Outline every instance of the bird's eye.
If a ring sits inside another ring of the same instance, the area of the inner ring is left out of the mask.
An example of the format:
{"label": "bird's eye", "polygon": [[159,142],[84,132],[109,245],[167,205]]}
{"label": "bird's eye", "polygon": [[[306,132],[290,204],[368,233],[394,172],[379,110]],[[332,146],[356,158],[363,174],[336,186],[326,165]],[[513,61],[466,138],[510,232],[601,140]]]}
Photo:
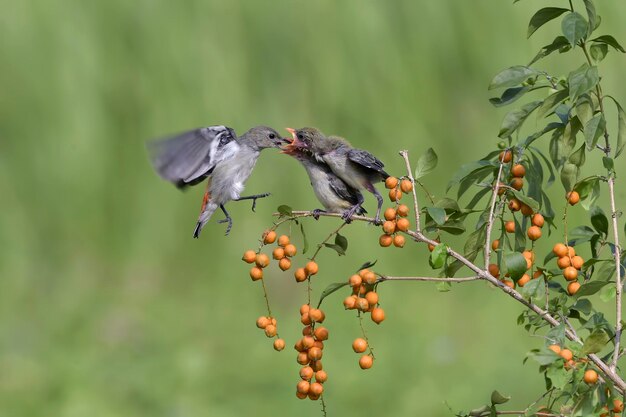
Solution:
{"label": "bird's eye", "polygon": [[303,135],[301,134],[299,134],[297,135],[298,139],[302,140],[303,139]]}
{"label": "bird's eye", "polygon": [[270,133],[269,136],[270,139],[275,139],[276,135],[274,133]]}

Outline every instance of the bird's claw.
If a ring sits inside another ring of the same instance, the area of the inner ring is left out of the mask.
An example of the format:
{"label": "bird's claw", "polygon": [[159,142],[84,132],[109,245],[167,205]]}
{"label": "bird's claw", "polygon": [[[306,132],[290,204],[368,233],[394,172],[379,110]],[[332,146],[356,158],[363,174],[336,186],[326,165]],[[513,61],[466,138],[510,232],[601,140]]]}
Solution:
{"label": "bird's claw", "polygon": [[231,217],[225,217],[227,218],[218,221],[218,223],[222,224],[224,223],[228,223],[228,225],[226,229],[225,236],[228,236],[232,228],[233,223]]}
{"label": "bird's claw", "polygon": [[326,211],[321,209],[314,209],[312,212],[312,216],[315,220],[319,220],[320,215],[324,213],[326,213]]}
{"label": "bird's claw", "polygon": [[257,199],[267,197],[271,195],[271,193],[263,193],[265,194],[260,194],[253,197],[252,198],[253,202],[252,203],[252,211],[255,212]]}

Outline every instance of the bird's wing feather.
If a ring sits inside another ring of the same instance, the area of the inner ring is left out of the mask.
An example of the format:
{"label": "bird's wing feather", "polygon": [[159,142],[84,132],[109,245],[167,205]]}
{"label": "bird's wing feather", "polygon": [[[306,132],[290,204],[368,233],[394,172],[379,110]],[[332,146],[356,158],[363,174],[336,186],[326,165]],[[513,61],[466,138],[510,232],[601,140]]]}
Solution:
{"label": "bird's wing feather", "polygon": [[328,174],[328,178],[331,189],[343,200],[348,201],[350,204],[354,205],[358,203],[359,199],[358,197],[361,192],[349,186],[342,180],[338,177],[333,174]]}
{"label": "bird's wing feather", "polygon": [[384,164],[373,155],[365,150],[357,149],[352,149],[348,151],[348,156],[349,160],[360,165],[378,172],[384,177],[388,177],[388,174],[384,170]]}

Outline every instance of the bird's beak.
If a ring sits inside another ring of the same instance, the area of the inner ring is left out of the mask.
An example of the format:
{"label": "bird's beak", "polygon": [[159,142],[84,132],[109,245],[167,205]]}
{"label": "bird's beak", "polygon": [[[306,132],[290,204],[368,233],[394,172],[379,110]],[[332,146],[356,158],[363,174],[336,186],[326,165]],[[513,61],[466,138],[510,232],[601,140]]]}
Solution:
{"label": "bird's beak", "polygon": [[286,128],[287,131],[292,135],[292,139],[290,142],[290,146],[296,149],[303,149],[307,147],[305,143],[297,138],[297,134],[295,129],[291,128]]}
{"label": "bird's beak", "polygon": [[283,142],[287,145],[282,146],[280,154],[281,153],[290,155],[294,153],[296,149],[294,145],[294,143],[296,136],[295,130],[291,128],[286,128],[286,129],[292,136],[292,138],[286,137],[282,138]]}

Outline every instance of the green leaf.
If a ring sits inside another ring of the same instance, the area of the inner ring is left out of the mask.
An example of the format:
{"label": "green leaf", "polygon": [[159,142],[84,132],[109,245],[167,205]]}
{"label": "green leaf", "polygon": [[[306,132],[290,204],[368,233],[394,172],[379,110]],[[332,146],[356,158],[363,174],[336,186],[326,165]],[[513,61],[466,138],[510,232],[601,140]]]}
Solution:
{"label": "green leaf", "polygon": [[606,332],[601,329],[595,329],[585,340],[581,351],[581,355],[587,355],[593,353],[598,353],[607,344],[610,339]]}
{"label": "green leaf", "polygon": [[527,298],[541,298],[544,294],[544,283],[542,279],[533,279],[527,283],[521,288],[518,290]]}
{"label": "green leaf", "polygon": [[547,7],[541,9],[534,14],[530,20],[528,27],[527,37],[529,38],[535,31],[546,23],[558,17],[562,14],[569,11],[569,9],[552,7]]}
{"label": "green leaf", "polygon": [[573,103],[581,95],[591,90],[599,82],[599,77],[597,67],[591,67],[586,63],[577,69],[569,73],[568,78],[570,99]]}
{"label": "green leaf", "polygon": [[613,36],[609,35],[605,35],[597,37],[596,39],[592,39],[592,42],[607,44],[608,45],[619,51],[619,52],[626,53],[626,51]]}
{"label": "green leaf", "polygon": [[451,291],[452,286],[451,286],[450,282],[444,281],[436,283],[436,287],[437,291],[442,292],[447,292]]}
{"label": "green leaf", "polygon": [[342,288],[349,285],[349,281],[343,281],[345,282],[332,283],[327,286],[323,291],[320,296],[320,298],[318,304],[318,309],[320,306],[324,298]]}
{"label": "green leaf", "polygon": [[528,65],[532,65],[532,64],[558,50],[562,53],[572,48],[571,47],[567,39],[563,36],[557,36],[552,43],[543,47],[532,60]]}
{"label": "green leaf", "polygon": [[576,12],[571,12],[564,17],[561,25],[562,31],[564,35],[567,39],[572,47],[573,47],[580,41],[584,39],[587,35],[589,26],[587,22],[583,16]]}
{"label": "green leaf", "polygon": [[616,288],[613,286],[606,286],[601,290],[599,295],[600,299],[604,302],[609,302],[614,299],[615,299],[616,295]]}
{"label": "green leaf", "polygon": [[491,395],[491,403],[494,405],[499,404],[503,404],[509,401],[511,397],[509,396],[505,396],[499,393],[498,391],[494,390]]}
{"label": "green leaf", "polygon": [[550,122],[545,128],[540,131],[533,134],[527,137],[524,141],[520,143],[520,147],[521,146],[525,148],[529,146],[531,144],[537,139],[546,133],[556,129],[558,128],[562,128],[563,124],[555,122]]}
{"label": "green leaf", "polygon": [[471,410],[468,415],[472,417],[481,416],[485,413],[489,411],[490,411],[491,407],[487,405]]}
{"label": "green leaf", "polygon": [[586,8],[589,24],[587,36],[591,35],[592,32],[596,29],[599,24],[599,19],[597,19],[597,15],[594,4],[591,0],[583,0]]}
{"label": "green leaf", "polygon": [[513,66],[502,71],[493,78],[489,86],[489,90],[499,88],[517,86],[531,77],[536,76],[540,73],[536,70],[525,66]]}
{"label": "green leaf", "polygon": [[433,149],[434,148],[428,148],[424,154],[418,159],[417,166],[415,170],[414,178],[418,179],[433,171],[437,165],[438,161],[438,157]]}
{"label": "green leaf", "polygon": [[340,246],[336,244],[324,243],[324,246],[331,249],[335,250],[339,256],[345,255],[345,250]]}
{"label": "green leaf", "polygon": [[561,171],[561,181],[566,192],[568,192],[572,190],[577,181],[578,173],[579,171],[577,166],[573,164],[569,163],[565,163]]}
{"label": "green leaf", "polygon": [[518,200],[527,205],[535,211],[537,211],[541,208],[538,202],[532,198],[525,195],[521,192],[516,190],[510,190]]}
{"label": "green leaf", "polygon": [[606,123],[604,118],[602,114],[598,113],[593,117],[589,121],[584,128],[585,141],[587,145],[587,150],[592,150],[595,148],[599,138],[603,135],[606,127]]}
{"label": "green leaf", "polygon": [[516,281],[525,273],[527,264],[526,260],[522,254],[518,252],[508,252],[503,256],[505,269],[510,275],[513,280]]}
{"label": "green leaf", "polygon": [[602,160],[603,160],[603,164],[604,168],[610,171],[613,171],[614,169],[614,161],[612,158],[604,156]]}
{"label": "green leaf", "polygon": [[552,385],[558,389],[562,389],[566,386],[569,381],[571,376],[564,367],[560,364],[556,364],[548,368],[546,373],[546,377],[549,378],[552,383]]}
{"label": "green leaf", "polygon": [[343,236],[337,232],[335,238],[335,245],[336,245],[342,248],[344,252],[344,254],[348,247],[348,242],[347,238]]}
{"label": "green leaf", "polygon": [[427,211],[430,216],[438,225],[442,225],[445,223],[446,219],[446,212],[443,208],[433,207],[427,207]]}
{"label": "green leaf", "polygon": [[608,234],[608,229],[609,223],[607,218],[605,214],[601,208],[597,206],[591,206],[590,213],[591,223],[595,230],[605,236]]}
{"label": "green leaf", "polygon": [[528,353],[528,356],[536,361],[541,365],[548,365],[558,361],[562,364],[562,358],[550,349],[544,347],[540,350],[536,349]]}
{"label": "green leaf", "polygon": [[586,299],[578,299],[575,304],[571,306],[571,309],[579,312],[585,315],[589,315],[591,313],[592,309],[592,305],[590,301]]}
{"label": "green leaf", "polygon": [[592,118],[594,114],[594,106],[593,101],[589,95],[590,94],[584,94],[578,97],[576,104],[576,114],[579,120],[583,126],[587,124]]}
{"label": "green leaf", "polygon": [[586,145],[582,144],[579,149],[578,149],[569,156],[568,161],[569,163],[573,164],[578,167],[580,167],[584,165],[585,159],[585,146]]}
{"label": "green leaf", "polygon": [[291,216],[293,211],[291,207],[287,205],[279,205],[277,209],[278,213],[285,216]]}
{"label": "green leaf", "polygon": [[526,86],[518,87],[509,88],[504,91],[500,97],[489,98],[489,102],[496,107],[500,107],[514,102],[518,99],[522,97],[526,92],[530,91],[530,87]]}
{"label": "green leaf", "polygon": [[505,138],[509,136],[517,130],[531,113],[542,104],[542,101],[533,101],[523,106],[519,109],[514,110],[508,113],[507,114],[504,119],[498,135],[501,138]]}
{"label": "green leaf", "polygon": [[464,179],[471,174],[474,174],[483,170],[491,170],[497,167],[498,163],[488,160],[479,160],[462,165],[449,182],[447,186],[446,192],[450,190],[454,186],[460,183]]}
{"label": "green leaf", "polygon": [[309,246],[308,241],[304,228],[302,221],[300,224],[300,228],[303,238],[303,247],[302,254],[305,254],[308,250]]}
{"label": "green leaf", "polygon": [[618,112],[618,126],[617,143],[615,149],[615,154],[614,158],[617,158],[622,152],[626,143],[626,113],[619,103],[615,98],[611,96],[606,96],[613,100],[616,105]]}
{"label": "green leaf", "polygon": [[610,283],[610,281],[592,281],[582,285],[579,290],[575,295],[575,297],[579,298],[583,296],[593,295],[603,288],[606,285]]}
{"label": "green leaf", "polygon": [[361,265],[357,271],[358,272],[364,269],[366,269],[370,268],[376,264],[377,262],[377,260],[373,261],[368,261]]}
{"label": "green leaf", "polygon": [[590,54],[593,59],[597,62],[599,62],[603,60],[607,54],[608,52],[608,45],[604,44],[593,44],[590,48]]}
{"label": "green leaf", "polygon": [[430,264],[433,269],[437,269],[441,268],[444,264],[447,257],[447,252],[448,246],[444,243],[439,243],[435,247],[431,253],[430,258]]}
{"label": "green leaf", "polygon": [[536,113],[538,118],[543,116],[549,112],[557,105],[567,98],[569,96],[569,92],[567,88],[556,91],[552,94],[546,98],[541,106]]}

